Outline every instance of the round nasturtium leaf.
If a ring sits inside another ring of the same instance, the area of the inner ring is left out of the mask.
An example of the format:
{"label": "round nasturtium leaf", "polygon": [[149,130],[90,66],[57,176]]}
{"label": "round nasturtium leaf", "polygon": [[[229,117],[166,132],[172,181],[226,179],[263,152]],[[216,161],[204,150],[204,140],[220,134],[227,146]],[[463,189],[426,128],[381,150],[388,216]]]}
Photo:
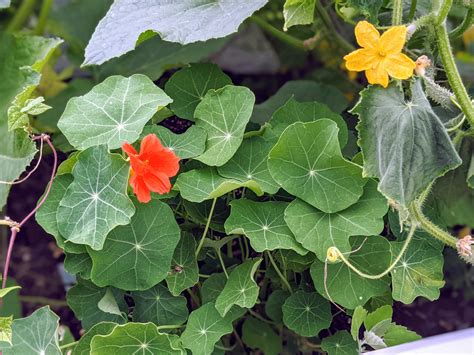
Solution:
{"label": "round nasturtium leaf", "polygon": [[336,123],[327,119],[320,119],[314,122],[306,123],[295,123],[289,126],[282,134],[277,143],[270,152],[268,163],[270,172],[275,181],[288,192],[324,212],[331,213],[342,210],[357,202],[363,192],[363,187],[367,180],[362,177],[362,170],[358,165],[354,164],[343,158],[337,137],[338,131]]}
{"label": "round nasturtium leaf", "polygon": [[321,344],[321,348],[329,354],[327,355],[359,355],[358,346],[356,341],[352,339],[351,335],[346,331],[337,331],[334,335],[327,337],[323,339]]}
{"label": "round nasturtium leaf", "polygon": [[137,210],[129,225],[117,227],[108,235],[102,250],[98,251],[90,249],[88,251],[92,259],[93,264],[91,278],[94,283],[100,286],[110,285],[125,290],[146,290],[165,279],[169,272],[174,251],[179,241],[180,231],[172,210],[167,204],[153,198],[150,203],[144,204],[135,201]]}
{"label": "round nasturtium leaf", "polygon": [[79,355],[91,355],[91,347],[90,349],[92,339],[96,335],[106,335],[111,333],[113,329],[117,326],[117,323],[109,322],[100,322],[95,325],[80,338],[76,346],[73,350],[73,353]]}
{"label": "round nasturtium leaf", "polygon": [[332,320],[331,309],[329,302],[315,292],[298,291],[288,297],[282,307],[283,313],[283,323],[290,329],[302,336],[309,337],[316,336],[320,330],[328,328],[330,325]]}

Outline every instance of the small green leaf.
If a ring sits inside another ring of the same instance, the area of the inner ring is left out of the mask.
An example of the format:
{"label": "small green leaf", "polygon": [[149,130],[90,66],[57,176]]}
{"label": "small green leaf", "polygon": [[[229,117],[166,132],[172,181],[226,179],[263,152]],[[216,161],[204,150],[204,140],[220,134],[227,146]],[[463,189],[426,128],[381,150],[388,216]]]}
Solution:
{"label": "small green leaf", "polygon": [[225,273],[212,273],[203,283],[201,289],[202,303],[205,304],[211,302],[215,302],[218,297],[222,292],[226,284],[227,280]]}
{"label": "small green leaf", "polygon": [[359,337],[359,331],[366,318],[368,313],[366,309],[361,306],[357,306],[354,311],[351,322],[351,332],[352,338],[356,341],[358,341]]}
{"label": "small green leaf", "polygon": [[148,204],[135,203],[136,213],[132,218],[130,224],[113,229],[108,235],[102,250],[97,251],[89,249],[88,252],[91,256],[93,265],[91,275],[92,282],[100,286],[113,286],[127,290],[146,290],[165,279],[169,272],[174,251],[179,241],[180,231],[172,210],[167,204],[153,198]]}
{"label": "small green leaf", "polygon": [[58,222],[59,231],[62,236],[73,243],[89,245],[93,250],[102,250],[107,234],[116,226],[128,224],[135,211],[134,206],[126,194],[129,172],[129,164],[124,161],[119,154],[110,154],[105,146],[97,146],[81,152],[73,171],[74,181],[68,187],[64,196],[60,202],[56,217]]}
{"label": "small green leaf", "polygon": [[291,26],[297,25],[312,24],[314,17],[314,12],[316,0],[286,0],[283,10],[283,14],[285,19],[284,28],[285,32]]}
{"label": "small green leaf", "polygon": [[[0,289],[0,299],[3,298],[12,291],[17,290],[22,288],[19,286],[10,286],[12,287],[7,287]],[[1,277],[0,279],[1,281]]]}
{"label": "small green leaf", "polygon": [[302,336],[309,337],[316,336],[320,330],[328,328],[330,325],[332,320],[331,309],[329,302],[315,292],[297,291],[286,299],[285,303],[283,305],[283,323],[290,329]]}
{"label": "small green leaf", "polygon": [[234,304],[246,308],[252,308],[256,303],[258,296],[259,288],[254,279],[255,273],[262,260],[261,258],[256,258],[254,259],[250,259],[234,268],[231,272],[224,288],[216,300],[215,307],[222,317],[226,316],[227,312],[231,309]]}
{"label": "small green leaf", "polygon": [[139,354],[176,354],[182,355],[185,353],[183,349],[177,348],[175,339],[177,336],[160,333],[156,325],[152,323],[129,323],[122,325],[118,325],[108,334],[102,335],[98,334],[93,337],[91,343],[91,354],[102,355],[106,355],[115,354],[120,355]]}
{"label": "small green leaf", "polygon": [[[73,275],[77,274],[84,279],[90,279],[90,277],[92,266],[92,260],[87,252],[77,254],[75,253],[67,253],[66,251],[66,256],[64,260],[64,267],[67,272]],[[67,243],[68,245],[72,243]]]}
{"label": "small green leaf", "polygon": [[323,339],[321,344],[321,348],[329,354],[327,355],[359,355],[358,346],[356,342],[351,338],[350,334],[346,331],[338,331],[334,335],[327,337]]}
{"label": "small green leaf", "polygon": [[297,241],[286,224],[284,218],[284,212],[289,203],[275,201],[263,202],[257,202],[245,199],[231,201],[231,213],[225,224],[225,230],[228,235],[235,234],[243,234],[249,238],[252,248],[258,252],[262,252],[266,250],[285,249],[290,249],[302,254],[308,253]]}
{"label": "small green leaf", "polygon": [[171,262],[171,267],[166,278],[167,285],[170,291],[174,296],[178,296],[183,291],[195,285],[199,280],[199,270],[195,254],[196,246],[196,242],[192,234],[181,232],[181,238],[174,252],[173,258]]}
{"label": "small green leaf", "polygon": [[163,145],[171,150],[181,159],[187,159],[196,157],[202,154],[205,150],[206,134],[205,130],[195,126],[191,126],[185,133],[179,134],[175,134],[168,129],[162,126],[152,125],[154,126],[145,126],[142,135],[142,137],[151,133],[156,135],[160,140]]}
{"label": "small green leaf", "polygon": [[256,181],[250,180],[243,182],[236,180],[224,178],[220,176],[215,168],[211,167],[205,167],[207,168],[193,170],[179,174],[178,178],[174,186],[174,188],[180,191],[182,198],[191,202],[201,202],[219,197],[233,190],[243,187],[247,187],[253,191],[260,197],[263,193]]}
{"label": "small green leaf", "polygon": [[182,69],[175,73],[167,82],[165,88],[166,93],[174,100],[170,106],[172,111],[181,118],[186,119],[193,120],[195,110],[206,94],[208,90],[221,88],[232,83],[231,79],[219,69],[217,65],[210,63],[196,63]]}
{"label": "small green leaf", "polygon": [[334,213],[325,213],[298,199],[291,202],[285,212],[285,220],[288,226],[295,236],[297,241],[305,248],[315,253],[321,261],[325,261],[328,248],[335,246],[343,253],[350,251],[349,237],[355,235],[368,236],[375,235],[382,232],[384,228],[384,222],[383,218],[388,209],[388,204],[386,198],[377,191],[377,183],[370,179],[365,186],[363,195],[356,203],[344,210]]}
{"label": "small green leaf", "polygon": [[95,335],[106,335],[110,334],[117,325],[116,323],[110,322],[101,322],[95,325],[80,338],[78,343],[73,350],[73,355],[91,355],[91,341]]}
{"label": "small green leaf", "polygon": [[386,345],[390,347],[393,346],[418,340],[420,340],[422,337],[416,333],[407,329],[406,327],[399,325],[391,324],[388,328],[384,335],[384,340]]}
{"label": "small green leaf", "polygon": [[403,93],[397,86],[393,85],[386,89],[376,86],[372,86],[362,91],[359,103],[351,111],[359,115],[360,121],[357,127],[360,137],[358,143],[362,150],[364,157],[364,176],[376,177],[380,179],[378,189],[386,196],[406,206],[417,198],[435,179],[462,163],[442,123],[433,111],[422,89],[421,80],[417,80],[412,89],[412,96],[410,101],[406,101]]}
{"label": "small green leaf", "polygon": [[387,320],[391,321],[392,320],[393,310],[391,305],[385,305],[368,314],[364,320],[364,325],[366,329],[366,330],[370,331],[375,325],[383,321]]}
{"label": "small green leaf", "polygon": [[84,96],[73,98],[69,101],[63,114],[58,123],[59,128],[73,146],[77,149],[82,150],[95,146],[106,144],[109,149],[120,148],[124,142],[133,143],[138,139],[145,125],[160,107],[164,107],[172,101],[169,97],[146,76],[139,74],[127,78],[120,76],[112,76],[96,86]]}
{"label": "small green leaf", "polygon": [[282,351],[282,339],[269,325],[255,318],[247,318],[243,324],[242,329],[242,341],[249,347],[253,349],[261,349],[265,355],[279,355]]}
{"label": "small green leaf", "polygon": [[0,348],[1,346],[1,342],[5,342],[8,343],[11,347],[12,343],[12,329],[11,329],[13,321],[13,316],[8,316],[10,317],[0,317]]}
{"label": "small green leaf", "polygon": [[184,323],[188,316],[187,301],[184,296],[173,296],[167,288],[159,284],[148,290],[144,291],[136,291],[131,293],[135,303],[135,307],[133,313],[133,321],[142,323],[151,322],[155,323],[157,325],[178,325]]}
{"label": "small green leaf", "polygon": [[270,318],[274,321],[279,323],[283,321],[283,314],[282,307],[287,298],[290,296],[290,293],[284,290],[274,290],[269,296],[265,305],[265,312],[268,316]]}
{"label": "small green leaf", "polygon": [[273,178],[288,192],[321,210],[328,213],[336,212],[346,208],[355,203],[363,193],[363,187],[367,180],[362,177],[360,167],[346,160],[342,157],[337,137],[338,131],[337,125],[333,121],[326,119],[322,119],[309,123],[295,123],[288,127],[282,134],[278,142],[270,152],[268,166]]}
{"label": "small green leaf", "polygon": [[258,136],[256,136],[244,139],[234,156],[224,165],[217,168],[220,175],[227,178],[235,179],[242,182],[252,180],[258,183],[262,191],[272,194],[276,193],[280,186],[274,181],[268,169],[267,161],[269,152],[275,143]]}
{"label": "small green leaf", "polygon": [[245,129],[251,115],[255,99],[254,94],[246,87],[228,85],[218,90],[209,90],[201,102],[196,108],[194,115],[196,122],[196,126],[205,129],[207,133],[206,149],[204,153],[195,159],[197,159],[207,165],[214,166],[221,166],[231,159],[236,152],[242,142]]}
{"label": "small green leaf", "polygon": [[111,290],[112,289],[108,288],[105,293],[101,300],[99,301],[97,306],[102,312],[109,313],[115,315],[121,316],[121,312],[118,305],[114,295]]}

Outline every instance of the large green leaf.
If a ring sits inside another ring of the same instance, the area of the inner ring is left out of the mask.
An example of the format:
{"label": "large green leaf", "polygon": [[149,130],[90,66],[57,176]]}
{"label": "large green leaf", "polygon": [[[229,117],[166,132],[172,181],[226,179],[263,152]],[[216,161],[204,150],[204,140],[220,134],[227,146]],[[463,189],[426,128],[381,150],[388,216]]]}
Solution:
{"label": "large green leaf", "polygon": [[170,106],[171,110],[178,116],[185,119],[193,120],[194,116],[194,112],[197,106],[204,97],[208,90],[213,89],[218,89],[232,83],[231,79],[219,69],[219,67],[211,63],[196,63],[182,69],[174,74],[167,82],[165,88],[166,93],[174,100]]}
{"label": "large green leaf", "polygon": [[263,202],[259,202],[243,199],[231,201],[231,213],[225,224],[225,229],[227,234],[243,234],[249,238],[252,248],[258,252],[262,252],[266,250],[285,249],[291,249],[303,255],[308,251],[302,247],[296,240],[294,236],[286,224],[284,218],[284,212],[289,203],[275,201]]}
{"label": "large green leaf", "polygon": [[278,191],[279,185],[273,179],[268,169],[267,159],[270,151],[274,144],[274,142],[258,136],[254,136],[243,140],[237,151],[229,161],[224,165],[217,168],[218,172],[221,176],[245,182],[249,180],[253,180],[258,183],[262,191],[270,194],[274,194]]}
{"label": "large green leaf", "polygon": [[[311,267],[311,276],[317,291],[325,297],[334,301],[342,306],[351,309],[355,309],[358,305],[363,305],[372,297],[384,294],[387,290],[389,285],[388,277],[374,280],[364,278],[358,275],[351,270],[342,262],[327,265],[327,278],[326,283],[328,295],[326,292],[324,270],[324,263],[318,260],[316,260]],[[348,258],[352,264],[356,266],[360,271],[374,275],[386,270],[391,262],[390,244],[386,239],[380,236],[365,237],[351,237],[352,250],[358,250],[352,253]]]}
{"label": "large green leaf", "polygon": [[163,40],[185,44],[216,38],[224,37],[236,31],[239,25],[255,11],[264,6],[267,0],[257,0],[250,2],[244,2],[233,0],[222,3],[206,0],[197,2],[193,0],[189,0],[171,3],[163,0],[143,0],[138,3],[132,0],[123,0],[113,4],[105,16],[98,25],[86,49],[85,64],[100,64],[112,58],[117,57],[134,49],[137,41],[142,33],[149,30],[158,33]]}
{"label": "large green leaf", "polygon": [[342,156],[337,137],[338,131],[337,125],[333,121],[326,119],[321,119],[310,123],[295,123],[288,127],[282,134],[278,142],[270,152],[268,163],[269,169],[273,177],[286,191],[307,202],[317,208],[328,213],[336,212],[346,208],[355,203],[363,193],[363,187],[366,181],[361,174],[361,167],[346,160]]}
{"label": "large green leaf", "polygon": [[162,126],[155,125],[151,126],[145,126],[142,136],[152,133],[156,135],[161,141],[163,145],[173,151],[181,159],[186,159],[193,158],[202,154],[205,150],[206,134],[205,130],[195,126],[191,126],[185,133],[177,134]]}
{"label": "large green leaf", "polygon": [[129,172],[129,165],[117,154],[110,154],[105,146],[98,146],[83,151],[79,156],[73,171],[74,181],[67,189],[65,194],[60,202],[56,217],[58,222],[59,231],[62,236],[73,243],[89,245],[93,250],[100,250],[103,246],[107,235],[115,226],[128,224],[135,211],[133,204],[126,194]]}
{"label": "large green leaf", "polygon": [[120,76],[112,76],[96,86],[86,95],[69,100],[65,110],[58,123],[59,128],[73,146],[78,149],[84,149],[94,146],[105,144],[111,149],[119,148],[125,142],[133,143],[137,140],[145,125],[160,107],[164,107],[172,101],[169,97],[146,76],[139,74],[127,78]]}
{"label": "large green leaf", "polygon": [[254,279],[255,273],[262,260],[261,258],[257,258],[253,259],[250,259],[234,268],[231,272],[224,288],[216,300],[215,307],[223,318],[233,306],[236,305],[247,308],[250,308],[254,306],[257,300],[259,288]]}
{"label": "large green leaf", "polygon": [[5,343],[0,342],[0,350],[5,355],[35,354],[36,355],[61,355],[58,338],[59,317],[50,310],[48,305],[37,310],[28,317],[14,320],[12,324],[12,344],[10,346]]}
{"label": "large green leaf", "polygon": [[241,187],[246,187],[250,189],[260,196],[263,194],[259,186],[255,181],[251,180],[243,182],[237,180],[224,178],[220,176],[215,168],[211,167],[205,167],[207,168],[193,170],[179,174],[178,178],[174,186],[175,189],[179,190],[182,197],[186,200],[193,202],[200,202],[216,198]]}
{"label": "large green leaf", "polygon": [[236,152],[242,142],[245,129],[251,115],[255,99],[254,94],[246,87],[228,85],[224,87],[216,90],[209,90],[196,108],[194,114],[196,122],[196,126],[205,129],[207,133],[206,151],[196,159],[208,165],[215,166],[221,166],[231,159]]}
{"label": "large green leaf", "polygon": [[326,259],[327,249],[333,246],[337,247],[343,253],[350,251],[349,237],[356,235],[370,236],[378,234],[384,230],[384,222],[383,217],[386,213],[388,209],[388,204],[384,196],[377,191],[377,183],[371,179],[364,187],[364,193],[360,199],[353,205],[344,210],[334,213],[325,213],[298,199],[291,202],[285,212],[285,220],[288,226],[294,234],[298,242],[302,244],[304,248],[314,252],[322,262]]}
{"label": "large green leaf", "polygon": [[420,340],[422,337],[416,333],[407,329],[406,327],[399,325],[391,324],[388,328],[384,335],[384,340],[385,344],[389,347],[418,340]]}
{"label": "large green leaf", "polygon": [[195,240],[192,234],[181,232],[181,238],[175,250],[171,263],[171,267],[166,278],[167,285],[171,293],[176,296],[186,289],[191,287],[199,281],[199,270],[195,254],[196,246]]}
{"label": "large green leaf", "polygon": [[100,355],[106,355],[115,354],[119,355],[140,354],[185,354],[184,349],[176,347],[176,335],[171,335],[160,333],[156,325],[152,323],[128,323],[128,324],[116,326],[109,334],[102,335],[98,334],[93,337],[91,343],[91,354]]}
{"label": "large green leaf", "polygon": [[334,335],[327,337],[322,340],[321,347],[329,355],[357,355],[359,354],[357,342],[352,339],[350,335],[347,331],[337,331]]}
{"label": "large green leaf", "polygon": [[357,127],[359,134],[359,145],[362,149],[364,157],[364,175],[380,178],[378,189],[385,195],[403,205],[408,205],[438,177],[461,164],[461,161],[441,121],[433,111],[423,91],[420,80],[413,85],[411,98],[408,102],[403,93],[397,86],[393,85],[386,89],[376,86],[370,87],[361,92],[361,100],[351,111],[359,115],[360,121]]}
{"label": "large green leaf", "polygon": [[184,323],[188,316],[187,301],[184,296],[173,296],[165,286],[159,284],[148,290],[144,291],[136,291],[131,293],[135,303],[135,307],[133,313],[133,321],[143,323],[152,322],[158,325],[178,325]]}
{"label": "large green leaf", "polygon": [[265,355],[279,355],[282,351],[282,339],[272,328],[269,324],[263,322],[255,318],[247,318],[243,324],[242,329],[242,341],[248,346],[254,349],[261,349]]}
{"label": "large green leaf", "polygon": [[80,338],[79,341],[72,351],[74,355],[91,355],[91,341],[95,335],[106,335],[111,333],[113,329],[118,325],[112,322],[101,322],[95,325]]}
{"label": "large green leaf", "polygon": [[290,27],[295,25],[310,24],[313,22],[314,16],[314,11],[316,0],[286,0],[283,10],[284,18],[285,18],[284,29],[286,30]]}
{"label": "large green leaf", "polygon": [[127,290],[146,290],[165,279],[169,272],[174,251],[179,241],[180,231],[172,210],[167,204],[153,198],[150,203],[146,204],[135,203],[136,212],[132,218],[130,224],[113,229],[108,236],[102,250],[88,250],[93,262],[91,278],[94,283],[100,286],[113,286]]}
{"label": "large green leaf", "polygon": [[328,301],[315,292],[298,291],[288,297],[282,307],[283,313],[283,323],[290,329],[302,336],[309,337],[316,336],[320,330],[328,328],[332,322],[331,308]]}

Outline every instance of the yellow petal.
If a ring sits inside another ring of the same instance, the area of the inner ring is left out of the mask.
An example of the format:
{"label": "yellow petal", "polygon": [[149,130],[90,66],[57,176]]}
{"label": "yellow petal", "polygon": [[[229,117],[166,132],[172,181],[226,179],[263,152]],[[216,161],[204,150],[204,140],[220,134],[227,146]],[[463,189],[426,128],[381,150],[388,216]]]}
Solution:
{"label": "yellow petal", "polygon": [[407,55],[400,53],[395,55],[391,55],[386,58],[384,64],[385,68],[390,76],[397,79],[401,79],[401,80],[410,78],[413,74],[413,71],[416,65]]}
{"label": "yellow petal", "polygon": [[407,30],[405,26],[395,26],[383,33],[380,39],[380,50],[386,54],[386,55],[391,54],[395,54],[400,53],[406,41],[406,36]]}
{"label": "yellow petal", "polygon": [[363,71],[368,69],[376,65],[377,61],[377,56],[375,52],[371,49],[367,49],[363,48],[364,49],[359,49],[352,52],[345,56],[344,59],[346,62],[346,68],[351,71]]}
{"label": "yellow petal", "polygon": [[357,42],[361,47],[368,48],[373,48],[377,46],[380,35],[378,31],[373,25],[366,21],[361,21],[356,24],[355,30],[355,34]]}
{"label": "yellow petal", "polygon": [[373,68],[367,69],[365,72],[367,78],[370,84],[379,84],[383,86],[385,89],[388,85],[388,81],[389,79],[387,71],[385,70],[383,62],[380,62],[378,65]]}

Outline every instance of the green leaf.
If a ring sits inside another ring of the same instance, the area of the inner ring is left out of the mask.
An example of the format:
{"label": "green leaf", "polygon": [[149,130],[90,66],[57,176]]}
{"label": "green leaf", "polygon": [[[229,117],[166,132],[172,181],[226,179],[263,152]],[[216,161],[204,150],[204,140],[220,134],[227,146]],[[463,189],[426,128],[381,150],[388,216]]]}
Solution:
{"label": "green leaf", "polygon": [[25,99],[22,101],[15,100],[8,110],[8,119],[11,129],[15,129],[20,128],[27,127],[29,123],[30,115],[33,116],[39,115],[52,108],[51,107],[43,103],[45,99],[41,96],[31,99]]}
{"label": "green leaf", "polygon": [[205,129],[207,133],[206,149],[204,153],[195,159],[197,159],[207,165],[214,166],[221,166],[231,159],[236,152],[242,142],[245,129],[251,115],[255,100],[255,96],[248,88],[240,86],[232,86],[228,85],[220,89],[214,90],[209,90],[196,108],[194,114],[196,122],[196,126]]}
{"label": "green leaf", "polygon": [[333,120],[337,124],[338,130],[338,137],[339,143],[342,149],[346,144],[348,139],[348,131],[347,126],[343,118],[338,114],[334,112],[326,105],[318,102],[299,102],[292,96],[284,105],[275,111],[269,122],[271,125],[271,130],[276,136],[280,136],[283,131],[290,125],[297,122],[312,122],[322,118]]}
{"label": "green leaf", "polygon": [[360,137],[358,143],[362,150],[364,157],[364,175],[380,178],[378,189],[386,196],[404,205],[408,205],[438,177],[443,175],[448,171],[460,165],[461,161],[442,123],[433,111],[418,80],[413,86],[411,100],[407,102],[401,90],[396,86],[391,86],[387,89],[375,86],[370,87],[361,92],[361,98],[358,104],[351,111],[359,115],[360,121],[357,127]]}
{"label": "green leaf", "polygon": [[387,346],[393,346],[418,340],[420,340],[422,337],[416,333],[407,329],[406,327],[399,325],[391,324],[387,330],[384,335],[384,341]]}
{"label": "green leaf", "polygon": [[321,119],[311,123],[295,123],[288,127],[282,134],[277,143],[270,152],[268,164],[271,175],[286,191],[325,212],[330,213],[342,210],[357,202],[363,192],[363,187],[367,180],[362,178],[360,166],[345,160],[342,156],[337,138],[338,129],[336,124],[332,121],[327,119]]}
{"label": "green leaf", "polygon": [[[318,260],[316,260],[311,267],[311,274],[316,290],[325,297],[334,301],[342,306],[350,309],[354,309],[358,306],[362,306],[372,297],[384,294],[388,288],[389,284],[388,276],[381,279],[372,280],[361,277],[349,269],[344,263],[328,264],[327,269],[327,285],[328,297],[324,283],[325,278],[324,273],[324,263]],[[361,237],[351,237],[352,250],[358,250],[348,257],[349,261],[361,271],[370,274],[377,274],[387,269],[391,261],[390,248],[390,243],[384,238],[380,236],[372,236],[367,238]]]}
{"label": "green leaf", "polygon": [[347,106],[347,100],[342,92],[337,89],[333,86],[307,80],[298,80],[285,83],[277,92],[277,93],[264,102],[255,106],[251,119],[252,122],[260,123],[267,122],[278,108],[284,105],[291,97],[300,102],[315,101],[324,103],[333,111],[337,113],[344,111]]}
{"label": "green leaf", "polygon": [[258,136],[244,139],[237,151],[229,161],[224,165],[217,168],[218,172],[221,176],[245,182],[249,180],[253,180],[260,186],[261,190],[270,194],[274,194],[278,191],[279,185],[273,179],[268,169],[267,159],[270,151],[274,144],[271,140],[267,140]]}
{"label": "green leaf", "polygon": [[145,75],[137,74],[127,78],[120,76],[112,76],[96,86],[84,96],[73,98],[69,101],[63,114],[58,123],[58,127],[74,147],[81,150],[94,146],[105,144],[111,149],[119,148],[125,142],[133,143],[138,139],[145,125],[158,110],[173,101]]}
{"label": "green leaf", "polygon": [[12,341],[11,346],[5,347],[0,344],[0,350],[5,355],[31,354],[44,355],[62,355],[59,346],[58,337],[59,317],[50,310],[48,305],[37,310],[28,317],[14,320],[12,324]]}
{"label": "green leaf", "polygon": [[308,204],[298,199],[291,202],[285,212],[285,220],[288,226],[295,236],[297,241],[305,248],[315,253],[321,261],[325,261],[328,248],[335,246],[343,253],[350,251],[349,237],[356,235],[368,236],[376,235],[384,230],[384,222],[383,218],[388,209],[388,203],[384,196],[377,191],[377,183],[370,179],[365,186],[363,195],[355,204],[341,211],[334,213],[325,213],[316,209]]}
{"label": "green leaf", "polygon": [[289,292],[282,290],[274,290],[269,296],[265,305],[265,312],[268,316],[270,318],[274,321],[280,323],[283,321],[283,314],[282,307],[287,298],[290,296]]}
{"label": "green leaf", "polygon": [[182,69],[174,74],[167,82],[165,88],[166,93],[174,100],[170,106],[171,110],[179,117],[185,119],[193,120],[196,107],[201,102],[208,90],[213,89],[218,89],[227,85],[232,85],[231,79],[219,69],[217,65],[210,63],[196,63]]}
{"label": "green leaf", "polygon": [[260,257],[248,260],[234,268],[231,272],[224,288],[216,300],[215,307],[222,317],[226,316],[226,315],[233,305],[237,305],[246,308],[252,308],[255,304],[258,298],[259,288],[254,279],[255,273],[262,260]]}
{"label": "green leaf", "polygon": [[193,355],[200,355],[211,354],[215,345],[221,337],[232,332],[233,328],[232,323],[235,317],[234,311],[229,312],[225,317],[221,317],[214,304],[212,303],[207,303],[192,312],[189,317],[186,328],[181,336],[181,340],[184,347],[191,350]]}
{"label": "green leaf", "polygon": [[243,199],[231,201],[231,213],[225,224],[225,230],[228,235],[235,234],[242,234],[249,238],[252,248],[258,252],[262,252],[266,250],[285,249],[291,249],[303,255],[307,252],[297,241],[286,224],[284,218],[284,212],[289,203],[275,201],[263,202],[259,202]]}
{"label": "green leaf", "polygon": [[106,335],[110,334],[117,325],[116,323],[110,322],[102,322],[95,325],[80,338],[78,343],[73,350],[73,354],[82,355],[91,355],[91,341],[95,335]]}
{"label": "green leaf", "polygon": [[290,270],[301,273],[308,269],[314,261],[316,257],[314,253],[308,252],[304,255],[297,254],[297,253],[291,250],[280,250],[278,257],[285,260],[282,262],[285,264],[287,269]]}
{"label": "green leaf", "polygon": [[188,316],[187,301],[184,296],[173,296],[166,287],[159,284],[146,291],[137,291],[131,293],[135,303],[135,307],[133,313],[133,321],[143,323],[148,322],[152,322],[158,325],[178,325],[184,323]]}
{"label": "green leaf", "polygon": [[366,330],[370,331],[374,326],[383,321],[387,320],[391,321],[393,313],[393,310],[391,305],[385,305],[368,314],[366,318],[364,320],[364,325],[366,329]]}
{"label": "green leaf", "polygon": [[106,291],[106,292],[102,298],[98,303],[98,308],[103,312],[121,316],[121,312],[118,305],[114,295],[109,287]]}
{"label": "green leaf", "polygon": [[[84,252],[79,254],[73,253],[66,253],[66,256],[64,260],[64,269],[69,273],[73,275],[78,275],[85,279],[90,279],[91,272],[92,266],[92,260],[88,253]],[[66,243],[69,245],[70,243]]]}
{"label": "green leaf", "polygon": [[[7,287],[0,289],[0,299],[3,298],[12,291],[17,290],[22,288],[19,286],[10,286],[12,287]],[[0,279],[1,281],[1,277]]]}
{"label": "green leaf", "polygon": [[136,212],[128,225],[118,227],[110,231],[102,250],[88,250],[93,262],[91,278],[94,283],[99,286],[113,286],[127,290],[146,290],[165,279],[169,272],[174,251],[180,239],[180,231],[172,210],[167,204],[153,198],[148,204],[135,203]]}
{"label": "green leaf", "polygon": [[[407,250],[395,267],[391,272],[392,280],[392,296],[394,300],[409,304],[413,302],[416,297],[421,296],[425,297],[432,301],[438,298],[440,294],[440,288],[444,287],[443,274],[443,267],[444,259],[442,254],[442,250],[437,249],[432,246],[425,240],[420,238],[415,237],[410,243]],[[391,242],[393,258],[398,255],[401,249],[403,242]]]}
{"label": "green leaf", "polygon": [[286,0],[283,10],[283,14],[285,19],[284,28],[285,32],[290,26],[298,25],[311,24],[314,19],[314,12],[316,0]]}
{"label": "green leaf", "polygon": [[205,167],[207,168],[193,170],[179,174],[178,178],[174,186],[174,188],[180,191],[182,198],[191,202],[201,202],[219,197],[231,191],[242,187],[246,187],[252,190],[260,197],[263,193],[258,184],[252,180],[245,182],[241,182],[236,180],[224,178],[220,176],[215,168],[211,167]]}
{"label": "green leaf", "polygon": [[[2,305],[0,309],[0,317],[4,317],[13,316],[13,318],[22,318],[22,305],[19,297],[21,288],[14,290],[4,297],[1,299]],[[8,277],[6,284],[7,287],[14,287],[19,285],[14,278]]]}
{"label": "green leaf", "polygon": [[151,133],[154,134],[159,138],[163,145],[173,151],[181,159],[185,159],[194,158],[202,154],[205,150],[206,134],[205,130],[195,126],[191,126],[185,133],[179,134],[175,134],[168,129],[162,126],[152,125],[154,126],[145,126],[142,135],[142,137]]}
{"label": "green leaf", "polygon": [[13,321],[13,316],[8,316],[10,317],[0,317],[0,347],[2,346],[1,343],[3,342],[8,343],[11,347],[12,343],[12,329],[11,329]]}
{"label": "green leaf", "polygon": [[74,181],[68,187],[64,196],[60,202],[56,217],[58,222],[59,231],[62,236],[73,243],[89,245],[93,250],[101,250],[104,244],[107,235],[115,226],[128,224],[135,211],[134,206],[126,194],[129,172],[129,166],[120,155],[108,153],[106,146],[97,146],[81,152],[73,171]]}
{"label": "green leaf", "polygon": [[171,263],[171,267],[166,278],[167,285],[171,293],[175,296],[179,295],[183,291],[195,285],[199,280],[199,270],[195,254],[196,246],[196,242],[192,234],[181,232],[181,238],[175,250]]}
{"label": "green leaf", "polygon": [[329,302],[315,292],[298,291],[288,297],[283,305],[283,323],[290,329],[302,336],[309,337],[316,336],[320,330],[328,328],[330,325],[332,320],[331,309]]}
{"label": "green leaf", "polygon": [[358,346],[356,342],[351,338],[350,334],[346,331],[338,331],[334,335],[327,337],[323,339],[321,344],[321,348],[329,354],[327,355],[359,355]]}
{"label": "green leaf", "polygon": [[[212,200],[207,200],[200,203],[195,203],[183,200],[183,205],[186,211],[193,222],[204,225],[206,224],[212,205]],[[226,202],[223,198],[219,198],[216,202],[215,208],[213,214],[210,224],[210,228],[216,231],[220,232],[225,233],[224,224],[226,220],[230,214],[230,208]]]}
{"label": "green leaf", "polygon": [[224,3],[218,3],[210,2],[206,3],[186,2],[170,3],[162,0],[156,1],[145,0],[138,3],[131,0],[124,0],[119,3],[114,3],[98,25],[86,49],[84,64],[100,64],[112,58],[117,57],[134,49],[137,41],[142,33],[148,30],[158,33],[164,41],[186,44],[216,38],[224,37],[236,31],[239,25],[254,12],[263,6],[268,0],[257,0],[250,3],[244,3],[234,0]]}
{"label": "green leaf", "polygon": [[[104,321],[119,323],[124,323],[124,319],[120,316],[104,312],[98,308],[98,304],[109,288],[101,288],[93,284],[92,282],[78,278],[78,283],[70,289],[67,294],[67,302],[69,306],[73,311],[77,318],[81,320],[82,326],[87,330],[97,323]],[[123,299],[124,292],[112,288],[112,291],[117,302],[121,310],[127,309],[126,303]]]}
{"label": "green leaf", "polygon": [[242,329],[242,341],[249,347],[253,349],[261,349],[265,355],[279,355],[282,351],[282,339],[269,325],[255,318],[247,318],[243,324]]}
{"label": "green leaf", "polygon": [[351,322],[351,332],[352,338],[356,341],[358,341],[359,337],[359,331],[366,318],[368,313],[366,309],[361,306],[357,306],[354,311]]}
{"label": "green leaf", "polygon": [[151,323],[128,323],[128,324],[116,326],[109,334],[102,335],[98,334],[93,337],[91,343],[91,354],[102,355],[107,355],[112,354],[123,355],[136,354],[140,353],[145,354],[185,354],[184,350],[176,348],[175,335],[161,334],[155,324]]}
{"label": "green leaf", "polygon": [[227,276],[223,273],[212,273],[203,283],[201,289],[202,305],[211,302],[215,302],[218,297],[222,292],[225,286],[227,281]]}

